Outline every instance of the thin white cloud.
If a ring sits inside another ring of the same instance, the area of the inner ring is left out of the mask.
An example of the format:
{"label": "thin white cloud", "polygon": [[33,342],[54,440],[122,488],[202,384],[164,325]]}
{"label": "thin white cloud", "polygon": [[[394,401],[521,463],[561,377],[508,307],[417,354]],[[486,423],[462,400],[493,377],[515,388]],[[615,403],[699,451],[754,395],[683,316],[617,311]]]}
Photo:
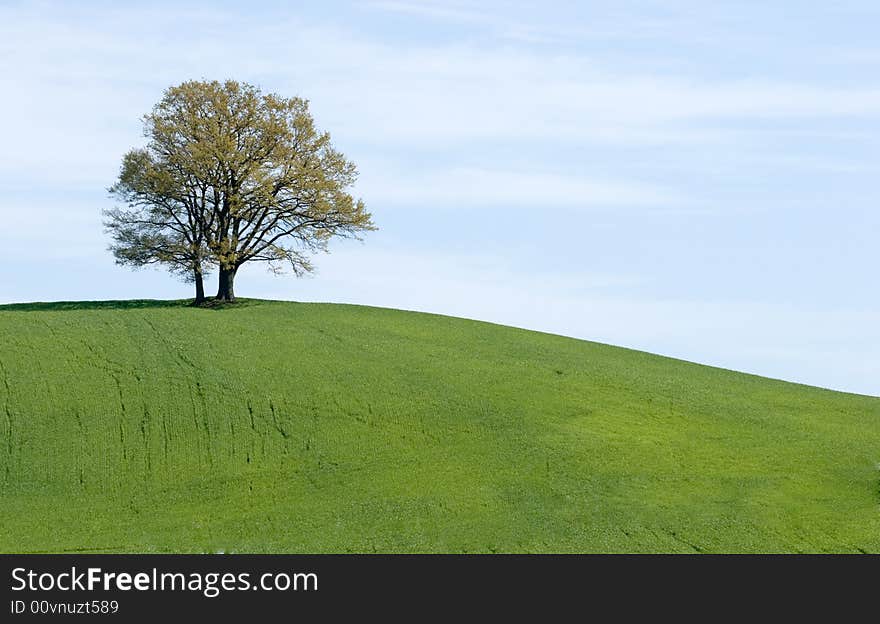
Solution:
{"label": "thin white cloud", "polygon": [[[137,133],[137,120],[168,84],[188,78],[238,76],[286,93],[296,93],[312,98],[318,119],[344,137],[384,145],[447,147],[480,141],[588,143],[614,145],[656,145],[695,142],[736,143],[738,133],[725,127],[727,121],[749,119],[778,120],[851,117],[880,117],[880,87],[846,87],[753,80],[728,81],[623,73],[590,57],[549,54],[533,50],[465,44],[401,46],[366,40],[346,31],[305,24],[295,17],[280,17],[274,24],[245,20],[236,26],[236,38],[219,37],[232,18],[219,10],[207,20],[199,13],[169,9],[160,17],[138,11],[92,15],[86,5],[64,16],[6,8],[0,29],[4,52],[0,64],[0,87],[16,96],[0,102],[4,130],[19,150],[0,152],[0,167],[31,168],[48,158],[60,169],[67,158],[72,168],[106,167],[103,155],[122,147],[123,137]],[[164,31],[173,24],[193,37],[172,37]]]}
{"label": "thin white cloud", "polygon": [[395,171],[362,167],[362,180],[358,185],[358,193],[379,204],[422,206],[434,208],[517,206],[530,206],[543,210],[554,208],[585,208],[599,206],[637,206],[682,205],[687,201],[666,190],[633,182],[593,179],[586,175],[566,174],[536,171],[499,170],[459,167],[433,169],[429,172],[420,174],[409,171]]}
{"label": "thin white cloud", "polygon": [[719,42],[719,32],[724,33],[724,40],[729,41],[735,38],[741,41],[749,37],[749,33],[729,28],[736,19],[736,12],[731,16],[714,14],[710,11],[697,15],[682,6],[675,7],[665,3],[640,2],[643,11],[634,11],[618,2],[603,3],[558,3],[550,7],[529,2],[482,2],[478,4],[465,2],[431,1],[380,0],[364,3],[367,8],[377,11],[434,21],[476,27],[499,38],[519,42],[545,44],[570,44],[589,39],[642,40],[646,39],[675,40],[680,41],[684,38],[692,42]]}
{"label": "thin white cloud", "polygon": [[473,5],[464,5],[451,2],[442,3],[393,1],[387,1],[367,2],[366,6],[384,11],[414,15],[425,17],[477,23],[489,23],[494,16],[484,11],[475,10]]}

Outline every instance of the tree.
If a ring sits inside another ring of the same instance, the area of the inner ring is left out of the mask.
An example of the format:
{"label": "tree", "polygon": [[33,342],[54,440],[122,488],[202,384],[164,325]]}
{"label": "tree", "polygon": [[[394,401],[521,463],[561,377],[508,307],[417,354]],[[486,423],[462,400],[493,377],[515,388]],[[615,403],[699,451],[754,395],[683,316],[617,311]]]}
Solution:
{"label": "tree", "polygon": [[216,265],[219,274],[217,300],[234,301],[234,279],[240,267],[247,262],[264,262],[276,273],[288,266],[296,276],[313,270],[310,255],[325,250],[333,237],[356,237],[362,232],[376,229],[361,200],[355,200],[348,192],[358,176],[356,167],[331,145],[329,134],[317,131],[305,100],[262,93],[257,87],[234,81],[190,81],[168,89],[153,111],[144,118],[149,145],[144,151],[127,154],[120,180],[130,209],[118,217],[123,227],[111,228],[118,244],[125,250],[121,257],[151,258],[180,270],[188,261],[194,276],[197,266]]}

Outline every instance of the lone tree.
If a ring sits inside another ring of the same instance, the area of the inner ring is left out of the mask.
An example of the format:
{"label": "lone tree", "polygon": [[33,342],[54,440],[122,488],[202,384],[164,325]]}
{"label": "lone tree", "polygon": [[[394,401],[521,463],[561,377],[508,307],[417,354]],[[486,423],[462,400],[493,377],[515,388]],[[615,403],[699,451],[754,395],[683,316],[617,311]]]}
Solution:
{"label": "lone tree", "polygon": [[289,268],[296,276],[314,270],[309,258],[314,252],[325,251],[331,237],[356,237],[362,232],[376,229],[361,200],[355,200],[348,191],[356,180],[357,168],[332,146],[328,133],[317,131],[305,100],[262,93],[257,87],[233,81],[220,82],[190,81],[167,90],[162,99],[144,119],[148,146],[125,155],[119,181],[109,190],[127,206],[108,211],[105,223],[115,242],[111,248],[120,263],[138,265],[161,263],[194,279],[197,288],[207,267],[216,266],[219,277],[217,300],[234,301],[234,279],[239,268],[246,262],[265,262],[274,273]]}

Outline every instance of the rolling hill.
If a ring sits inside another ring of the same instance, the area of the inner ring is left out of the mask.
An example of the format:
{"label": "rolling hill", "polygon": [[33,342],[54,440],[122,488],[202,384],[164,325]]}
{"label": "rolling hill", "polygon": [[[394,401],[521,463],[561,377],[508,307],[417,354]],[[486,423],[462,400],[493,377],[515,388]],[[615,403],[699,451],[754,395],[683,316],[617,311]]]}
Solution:
{"label": "rolling hill", "polygon": [[811,388],[584,341],[448,317],[358,306],[252,301],[221,309],[193,309],[180,302],[131,301],[0,305],[0,552],[880,552],[880,399]]}

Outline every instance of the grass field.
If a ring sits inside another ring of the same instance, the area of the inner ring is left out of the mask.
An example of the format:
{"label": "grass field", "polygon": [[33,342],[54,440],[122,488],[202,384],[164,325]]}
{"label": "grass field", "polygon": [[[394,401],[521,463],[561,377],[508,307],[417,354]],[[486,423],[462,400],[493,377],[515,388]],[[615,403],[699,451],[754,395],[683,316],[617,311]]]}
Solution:
{"label": "grass field", "polygon": [[880,400],[780,382],[593,343],[454,318],[356,306],[249,301],[227,309],[193,309],[176,302],[133,302],[0,305],[0,552],[720,552],[880,552]]}

